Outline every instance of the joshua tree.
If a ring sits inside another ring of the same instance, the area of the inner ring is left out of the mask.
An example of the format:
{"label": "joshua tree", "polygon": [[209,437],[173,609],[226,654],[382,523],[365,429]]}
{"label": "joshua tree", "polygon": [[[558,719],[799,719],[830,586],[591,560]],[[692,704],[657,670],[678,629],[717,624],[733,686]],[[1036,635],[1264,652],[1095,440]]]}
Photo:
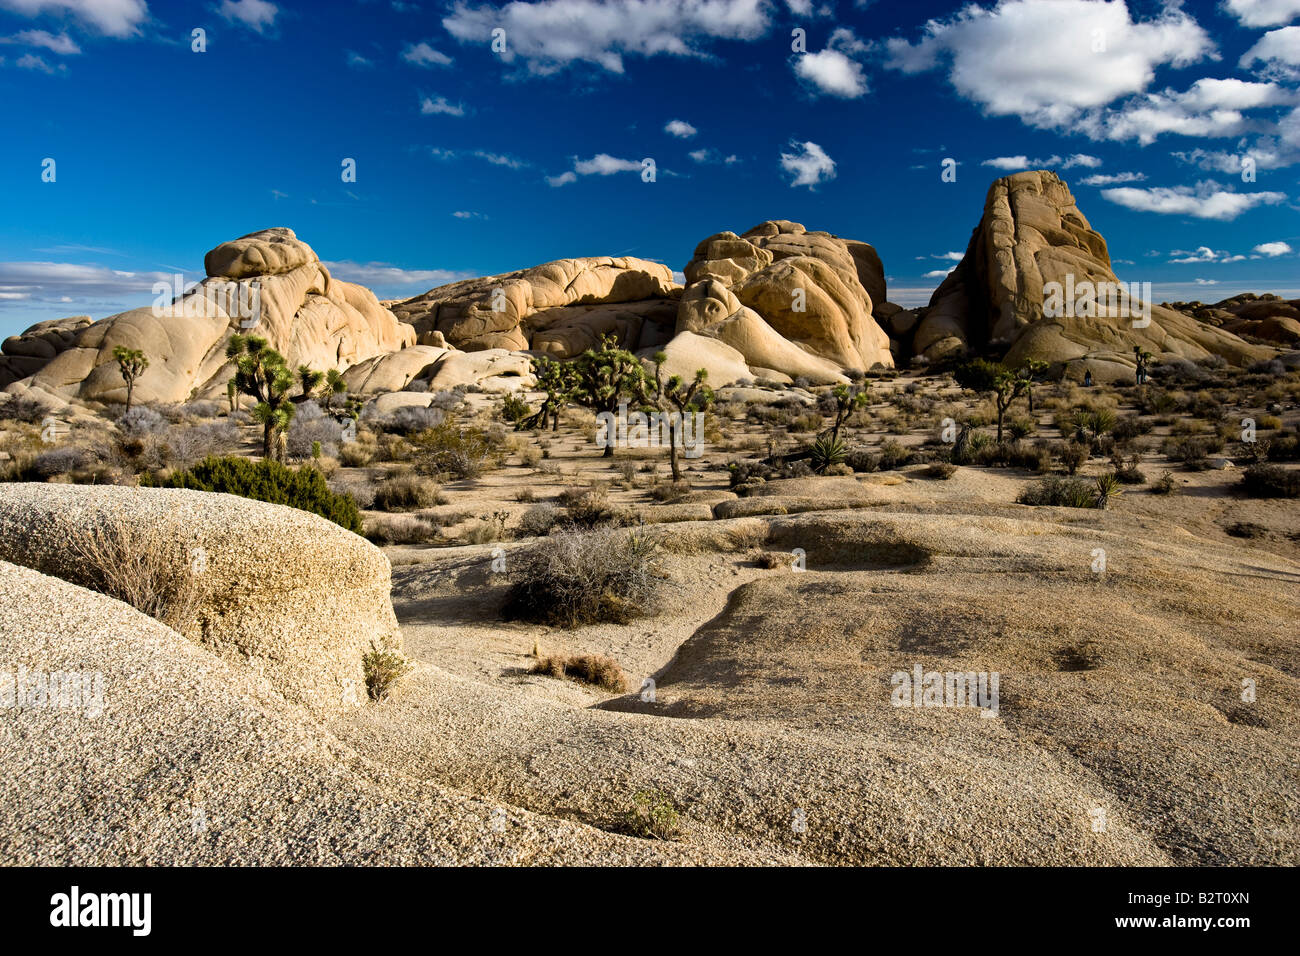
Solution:
{"label": "joshua tree", "polygon": [[1142,385],[1146,383],[1148,366],[1149,361],[1153,357],[1151,353],[1143,349],[1139,346],[1134,346],[1134,352],[1136,364],[1135,377],[1135,385]]}
{"label": "joshua tree", "polygon": [[833,424],[827,431],[833,444],[838,442],[841,428],[853,411],[868,404],[870,396],[869,385],[858,385],[838,384],[831,392],[827,402],[828,410],[834,417]]}
{"label": "joshua tree", "polygon": [[322,391],[325,398],[325,410],[330,410],[334,399],[347,391],[347,385],[338,369],[329,369],[326,373]]}
{"label": "joshua tree", "polygon": [[283,454],[285,432],[294,415],[295,407],[287,396],[295,383],[295,378],[282,355],[269,347],[267,340],[256,336],[245,336],[236,334],[231,337],[226,350],[227,357],[236,363],[235,383],[237,390],[252,397],[257,403],[253,410],[253,419],[263,425],[263,457],[269,460]]}
{"label": "joshua tree", "polygon": [[577,385],[574,366],[557,361],[546,355],[540,355],[530,359],[538,387],[545,392],[546,396],[537,412],[521,419],[515,426],[519,429],[546,428],[549,421],[552,431],[557,430],[560,410],[572,397]]}
{"label": "joshua tree", "polygon": [[962,387],[994,395],[997,412],[997,428],[996,441],[1000,444],[1003,440],[1003,429],[1005,414],[1017,398],[1027,390],[1031,383],[1029,378],[1020,377],[1019,373],[1013,373],[1002,365],[982,359],[976,359],[955,370],[955,378]]}
{"label": "joshua tree", "polygon": [[[572,395],[574,400],[598,413],[617,411],[620,401],[629,398],[638,400],[643,404],[650,404],[645,392],[648,377],[640,360],[630,351],[618,348],[616,336],[609,334],[602,336],[599,348],[587,350],[572,363],[575,385]],[[613,457],[613,441],[608,441],[605,446],[603,457]]]}
{"label": "joshua tree", "polygon": [[121,374],[126,384],[127,389],[126,402],[126,411],[130,411],[132,403],[133,392],[135,381],[149,365],[149,360],[141,350],[128,349],[122,346],[118,346],[113,349],[113,357],[118,362]]}
{"label": "joshua tree", "polygon": [[1025,388],[1028,404],[1029,413],[1033,415],[1034,409],[1033,384],[1039,380],[1049,367],[1048,363],[1040,360],[1028,359],[1017,371],[1017,375],[1027,383]]}
{"label": "joshua tree", "polygon": [[312,369],[304,364],[299,366],[297,372],[301,390],[301,394],[298,400],[304,402],[310,399],[313,391],[325,381],[325,373]]}
{"label": "joshua tree", "polygon": [[706,384],[707,370],[702,368],[696,371],[694,378],[688,386],[679,374],[671,376],[665,384],[662,378],[662,367],[667,358],[666,352],[659,352],[653,357],[656,364],[654,376],[655,394],[659,407],[669,412],[669,454],[672,480],[676,482],[682,480],[677,453],[678,437],[687,415],[702,412],[713,402],[715,397],[711,388]]}

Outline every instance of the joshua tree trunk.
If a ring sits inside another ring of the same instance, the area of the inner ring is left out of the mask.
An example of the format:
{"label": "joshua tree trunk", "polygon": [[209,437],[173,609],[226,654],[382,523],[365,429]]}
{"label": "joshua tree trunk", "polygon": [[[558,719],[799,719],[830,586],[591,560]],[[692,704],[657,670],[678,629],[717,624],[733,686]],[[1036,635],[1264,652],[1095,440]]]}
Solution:
{"label": "joshua tree trunk", "polygon": [[264,424],[263,447],[263,458],[269,460],[273,458],[274,444],[274,425],[269,421]]}
{"label": "joshua tree trunk", "polygon": [[677,426],[670,415],[669,422],[669,452],[671,473],[674,483],[681,480],[680,467],[679,467],[677,451]]}
{"label": "joshua tree trunk", "polygon": [[126,383],[127,388],[126,403],[126,412],[130,411],[132,404],[132,400],[134,383],[133,379],[128,379]]}

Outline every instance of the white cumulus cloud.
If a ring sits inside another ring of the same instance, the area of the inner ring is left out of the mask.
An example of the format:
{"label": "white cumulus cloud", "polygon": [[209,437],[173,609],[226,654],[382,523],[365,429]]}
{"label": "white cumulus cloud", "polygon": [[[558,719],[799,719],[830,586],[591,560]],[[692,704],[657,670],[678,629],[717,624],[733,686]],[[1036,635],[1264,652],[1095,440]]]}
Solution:
{"label": "white cumulus cloud", "polygon": [[1210,181],[1193,187],[1123,187],[1104,189],[1101,195],[1108,200],[1129,209],[1165,214],[1184,215],[1205,219],[1229,221],[1255,206],[1283,202],[1286,198],[1285,193],[1270,191],[1243,193],[1229,192]]}
{"label": "white cumulus cloud", "polygon": [[805,185],[811,187],[835,177],[835,163],[826,153],[821,146],[811,141],[800,143],[791,140],[790,146],[795,152],[781,154],[780,159],[781,168],[794,177],[789,185],[793,186]]}
{"label": "white cumulus cloud", "polygon": [[756,40],[768,31],[772,9],[769,0],[539,0],[531,3],[515,2],[499,7],[457,1],[442,23],[451,35],[462,42],[489,44],[495,27],[506,30],[507,44],[501,59],[510,62],[520,57],[532,73],[550,74],[578,61],[592,62],[610,72],[623,73],[625,56],[705,56],[710,40]]}

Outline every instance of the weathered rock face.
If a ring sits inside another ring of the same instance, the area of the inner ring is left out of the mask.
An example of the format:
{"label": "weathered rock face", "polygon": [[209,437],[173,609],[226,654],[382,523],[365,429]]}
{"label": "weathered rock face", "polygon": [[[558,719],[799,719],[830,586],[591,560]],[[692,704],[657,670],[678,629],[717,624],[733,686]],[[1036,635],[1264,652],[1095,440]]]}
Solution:
{"label": "weathered rock face", "polygon": [[[6,382],[0,366],[0,387],[67,400],[124,401],[126,388],[112,354],[116,346],[142,350],[151,363],[137,382],[135,395],[142,402],[175,402],[221,394],[232,372],[223,352],[230,336],[241,331],[263,336],[295,366],[303,363],[319,370],[344,369],[360,361],[415,344],[414,330],[396,319],[367,288],[332,279],[311,248],[286,228],[261,231],[218,246],[204,257],[209,277],[180,299],[162,306],[136,309],[92,323],[77,318],[42,324],[6,341],[4,350],[15,359],[7,363],[28,374],[22,380]],[[30,358],[42,359],[36,368]]]}
{"label": "weathered rock face", "polygon": [[667,265],[630,257],[594,257],[558,260],[511,273],[462,281],[437,288],[422,296],[390,304],[394,315],[416,328],[419,344],[434,344],[434,336],[441,336],[450,346],[467,351],[497,349],[545,351],[558,358],[573,357],[598,342],[600,334],[614,331],[623,347],[639,348],[644,340],[653,345],[664,343],[671,334],[675,305],[668,305],[680,292]]}
{"label": "weathered rock face", "polygon": [[135,529],[163,529],[174,536],[177,560],[194,561],[200,552],[207,595],[187,636],[228,661],[257,671],[288,699],[322,713],[346,710],[366,702],[362,658],[371,644],[400,649],[401,639],[390,601],[391,570],[387,558],[369,542],[314,514],[239,497],[184,490],[49,484],[12,484],[0,493],[0,558],[84,585],[86,571],[68,551],[67,540],[78,531],[117,522]]}
{"label": "weathered rock face", "polygon": [[1259,295],[1245,293],[1212,305],[1206,305],[1199,302],[1184,303],[1180,302],[1163,304],[1169,308],[1185,313],[1203,323],[1218,327],[1240,337],[1259,340],[1291,349],[1300,348],[1300,299],[1286,300],[1271,294]]}
{"label": "weathered rock face", "polygon": [[402,391],[414,382],[422,382],[427,392],[446,391],[461,386],[476,385],[488,391],[509,391],[531,387],[536,384],[528,356],[521,353],[498,349],[464,352],[453,349],[419,345],[362,362],[343,373],[350,393],[365,396]]}
{"label": "weathered rock face", "polygon": [[934,360],[990,343],[1009,346],[1007,361],[1014,363],[1032,358],[1058,364],[1092,361],[1132,363],[1132,348],[1138,345],[1160,356],[1197,359],[1216,354],[1237,363],[1264,357],[1268,350],[1250,345],[1226,331],[1199,322],[1185,314],[1159,306],[1150,306],[1150,324],[1134,326],[1131,314],[1144,304],[1135,301],[1123,306],[1100,302],[1090,315],[1067,304],[1064,315],[1045,315],[1045,286],[1053,282],[1072,289],[1119,286],[1103,237],[1091,228],[1066,184],[1050,170],[1018,173],[995,181],[988,192],[984,212],[961,262],[934,293],[913,333],[911,352]]}
{"label": "weathered rock face", "polygon": [[800,224],[781,220],[764,222],[741,235],[724,231],[701,241],[684,271],[688,283],[678,308],[676,331],[719,340],[739,352],[750,369],[771,370],[789,377],[806,377],[817,383],[846,381],[845,369],[866,369],[876,364],[893,366],[888,337],[873,318],[873,294],[884,306],[885,282],[880,260],[869,244],[843,240],[824,232],[809,232]]}
{"label": "weathered rock face", "polygon": [[73,346],[79,333],[93,323],[89,316],[75,316],[40,322],[17,335],[11,336],[0,343],[0,389],[36,373],[59,354]]}

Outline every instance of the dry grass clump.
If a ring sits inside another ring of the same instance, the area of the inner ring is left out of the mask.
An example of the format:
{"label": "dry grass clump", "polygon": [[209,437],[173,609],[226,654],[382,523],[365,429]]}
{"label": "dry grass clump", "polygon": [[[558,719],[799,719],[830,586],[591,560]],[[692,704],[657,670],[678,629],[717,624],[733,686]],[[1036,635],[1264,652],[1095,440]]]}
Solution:
{"label": "dry grass clump", "polygon": [[128,524],[116,517],[99,525],[74,528],[67,540],[69,580],[128,604],[182,634],[194,626],[198,611],[210,592],[210,587],[205,579],[206,557],[200,549],[188,549],[183,543],[186,532],[175,524]]}
{"label": "dry grass clump", "polygon": [[439,531],[437,526],[425,517],[411,514],[399,514],[393,515],[382,514],[366,516],[364,526],[364,537],[378,545],[429,544],[438,539]]}
{"label": "dry grass clump", "polygon": [[399,474],[388,478],[378,484],[374,492],[373,507],[386,511],[411,511],[446,503],[446,499],[437,483],[425,477],[412,474]]}
{"label": "dry grass clump", "polygon": [[511,584],[502,612],[506,620],[522,620],[570,628],[597,622],[625,623],[644,613],[658,589],[654,544],[629,532],[612,530],[560,531],[516,559],[510,575]]}
{"label": "dry grass clump", "polygon": [[626,693],[630,688],[630,682],[621,667],[613,658],[603,655],[553,655],[539,658],[530,669],[530,673],[569,679],[599,687],[614,693]]}

